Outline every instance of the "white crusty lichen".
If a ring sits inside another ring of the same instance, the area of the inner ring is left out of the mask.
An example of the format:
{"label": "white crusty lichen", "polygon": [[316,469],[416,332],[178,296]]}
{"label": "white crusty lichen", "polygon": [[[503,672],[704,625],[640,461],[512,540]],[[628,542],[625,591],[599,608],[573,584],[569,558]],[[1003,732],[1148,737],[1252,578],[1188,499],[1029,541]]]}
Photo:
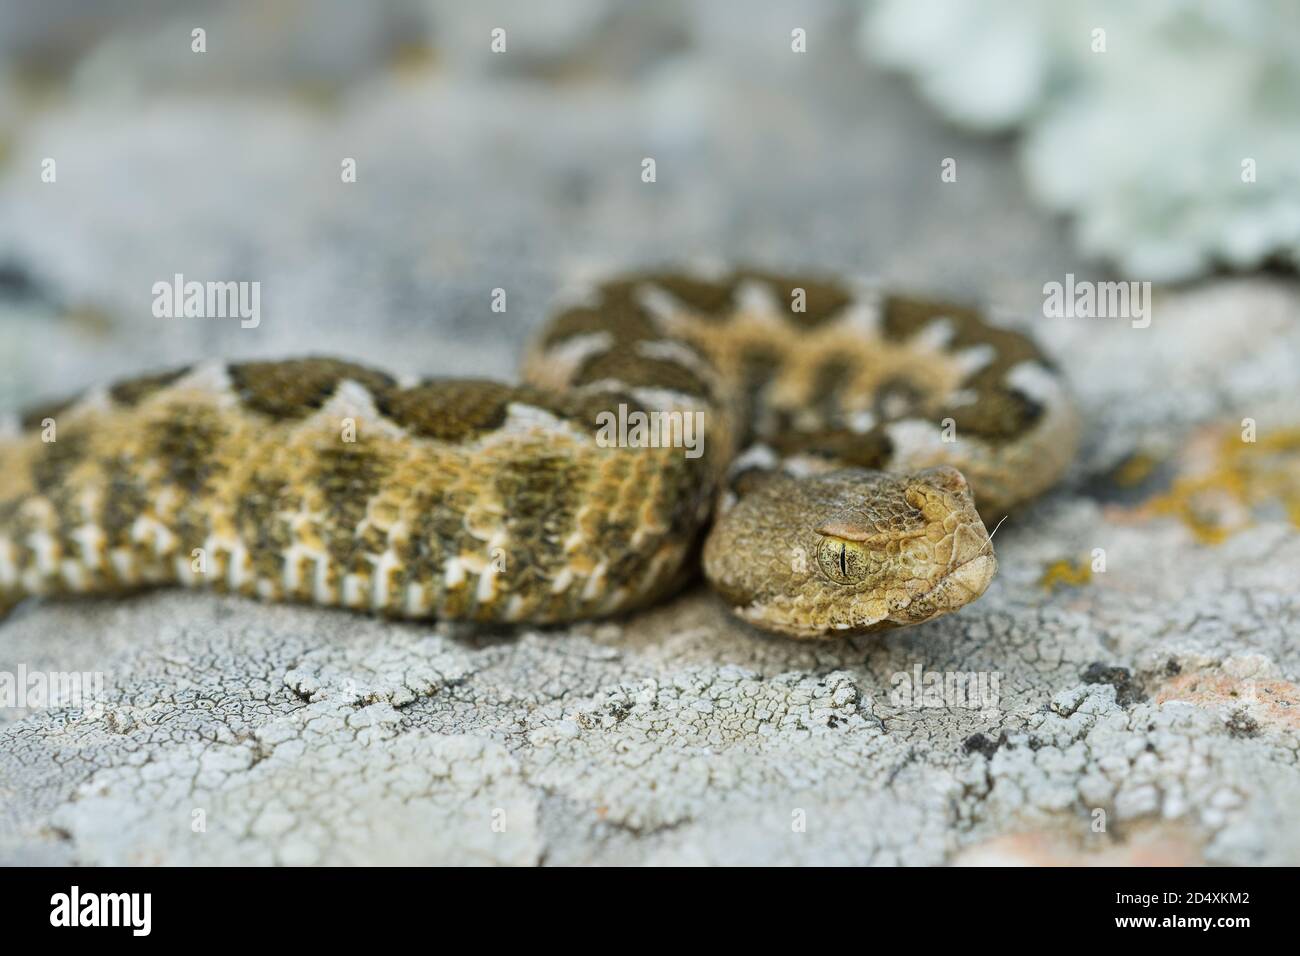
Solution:
{"label": "white crusty lichen", "polygon": [[[1267,529],[1243,533],[1216,552],[1190,546],[1174,524],[1129,536],[1085,501],[1049,507],[1029,527],[999,535],[1006,574],[970,609],[913,630],[834,643],[799,643],[750,631],[699,590],[622,624],[584,625],[561,631],[488,634],[376,621],[342,612],[274,606],[198,593],[165,592],[125,603],[27,606],[3,625],[7,661],[43,652],[65,660],[75,652],[107,673],[109,701],[95,716],[41,710],[0,728],[0,860],[79,863],[817,863],[940,864],[991,851],[1012,834],[1049,834],[1074,861],[1130,852],[1152,831],[1175,833],[1178,860],[1239,863],[1300,861],[1300,731],[1294,722],[1296,649],[1284,639],[1299,614],[1287,577],[1300,563],[1300,538]],[[1100,534],[1110,542],[1112,567],[1088,586],[1045,593],[1028,571],[1048,555],[1084,551]],[[900,693],[918,669],[928,675],[997,675],[992,698],[974,701]],[[144,636],[134,649],[110,645],[109,630]],[[1033,855],[1032,848],[997,849],[1002,856]]]}
{"label": "white crusty lichen", "polygon": [[863,44],[870,58],[913,75],[921,92],[953,122],[982,131],[1021,131],[1020,159],[1032,193],[1050,208],[1072,215],[1084,251],[1109,258],[1134,277],[1156,281],[1190,278],[1221,264],[1238,269],[1255,268],[1272,258],[1300,265],[1300,126],[1294,119],[1300,97],[1300,17],[1294,4],[1279,0],[1248,4],[1207,4],[1186,0],[1154,4],[1101,0],[1083,4],[1047,4],[1005,0],[953,4],[940,0],[880,0],[864,21]]}

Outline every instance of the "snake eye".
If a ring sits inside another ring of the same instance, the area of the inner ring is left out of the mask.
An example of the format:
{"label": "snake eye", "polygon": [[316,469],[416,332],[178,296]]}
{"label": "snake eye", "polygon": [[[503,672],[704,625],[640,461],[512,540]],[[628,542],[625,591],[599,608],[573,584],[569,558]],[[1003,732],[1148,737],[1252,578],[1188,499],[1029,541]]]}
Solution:
{"label": "snake eye", "polygon": [[817,561],[823,573],[832,581],[839,584],[854,584],[860,582],[867,576],[870,566],[868,559],[868,548],[861,543],[836,537],[828,536],[822,538],[817,549]]}

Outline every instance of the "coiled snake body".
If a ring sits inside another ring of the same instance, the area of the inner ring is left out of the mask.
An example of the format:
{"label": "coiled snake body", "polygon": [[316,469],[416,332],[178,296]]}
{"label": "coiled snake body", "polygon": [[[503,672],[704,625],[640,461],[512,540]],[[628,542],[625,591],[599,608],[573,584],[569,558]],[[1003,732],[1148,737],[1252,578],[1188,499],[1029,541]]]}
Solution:
{"label": "coiled snake body", "polygon": [[976,310],[811,279],[742,272],[713,280],[674,274],[618,278],[552,319],[529,355],[520,387],[473,379],[406,381],[349,361],[317,358],[232,364],[215,362],[127,381],[24,416],[21,432],[0,444],[0,607],[29,595],[114,592],[162,583],[205,584],[257,597],[373,610],[399,617],[549,623],[620,613],[664,597],[688,578],[704,531],[703,565],[707,579],[740,616],[758,626],[804,638],[920,623],[980,596],[997,568],[983,517],[994,517],[1053,483],[1074,453],[1075,416],[1056,373],[1029,338],[988,324]]}

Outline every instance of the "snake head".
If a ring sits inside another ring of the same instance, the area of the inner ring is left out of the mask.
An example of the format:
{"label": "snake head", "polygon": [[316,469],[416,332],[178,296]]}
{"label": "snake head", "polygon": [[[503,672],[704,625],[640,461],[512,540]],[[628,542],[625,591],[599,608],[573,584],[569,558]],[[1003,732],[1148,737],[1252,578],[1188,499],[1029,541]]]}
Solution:
{"label": "snake head", "polygon": [[833,636],[917,624],[953,611],[982,596],[997,568],[990,541],[964,477],[955,468],[940,466],[906,475],[852,469],[769,482],[741,500],[717,521],[704,549],[705,573],[743,619],[761,627],[803,637]]}

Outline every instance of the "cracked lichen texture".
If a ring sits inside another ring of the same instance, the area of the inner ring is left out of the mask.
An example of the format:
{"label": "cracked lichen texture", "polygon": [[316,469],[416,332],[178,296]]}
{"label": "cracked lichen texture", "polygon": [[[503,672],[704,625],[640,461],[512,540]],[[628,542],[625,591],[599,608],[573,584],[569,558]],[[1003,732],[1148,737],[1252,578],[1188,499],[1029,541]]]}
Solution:
{"label": "cracked lichen texture", "polygon": [[[81,647],[79,667],[104,669],[108,698],[92,713],[38,710],[0,730],[4,859],[12,861],[100,863],[697,862],[941,863],[1003,835],[1030,832],[1069,842],[1080,859],[1122,847],[1150,828],[1173,832],[1196,858],[1217,862],[1294,862],[1300,858],[1295,674],[1297,603],[1285,569],[1300,566],[1300,537],[1271,526],[1236,535],[1209,562],[1177,526],[1116,534],[1101,582],[1050,603],[1026,568],[1045,555],[1095,541],[1096,508],[1067,500],[1043,509],[1033,533],[1005,538],[1013,567],[972,610],[898,635],[810,646],[760,634],[733,622],[712,596],[698,590],[636,619],[553,632],[491,633],[390,624],[349,615],[172,592],[112,605],[92,603],[21,609],[5,627],[6,657],[62,659],[49,637]],[[997,702],[979,709],[899,700],[897,675],[922,671],[998,674]],[[1209,689],[1184,679],[1198,673],[1214,680]],[[1093,832],[1098,809],[1105,814],[1105,832]]]}

